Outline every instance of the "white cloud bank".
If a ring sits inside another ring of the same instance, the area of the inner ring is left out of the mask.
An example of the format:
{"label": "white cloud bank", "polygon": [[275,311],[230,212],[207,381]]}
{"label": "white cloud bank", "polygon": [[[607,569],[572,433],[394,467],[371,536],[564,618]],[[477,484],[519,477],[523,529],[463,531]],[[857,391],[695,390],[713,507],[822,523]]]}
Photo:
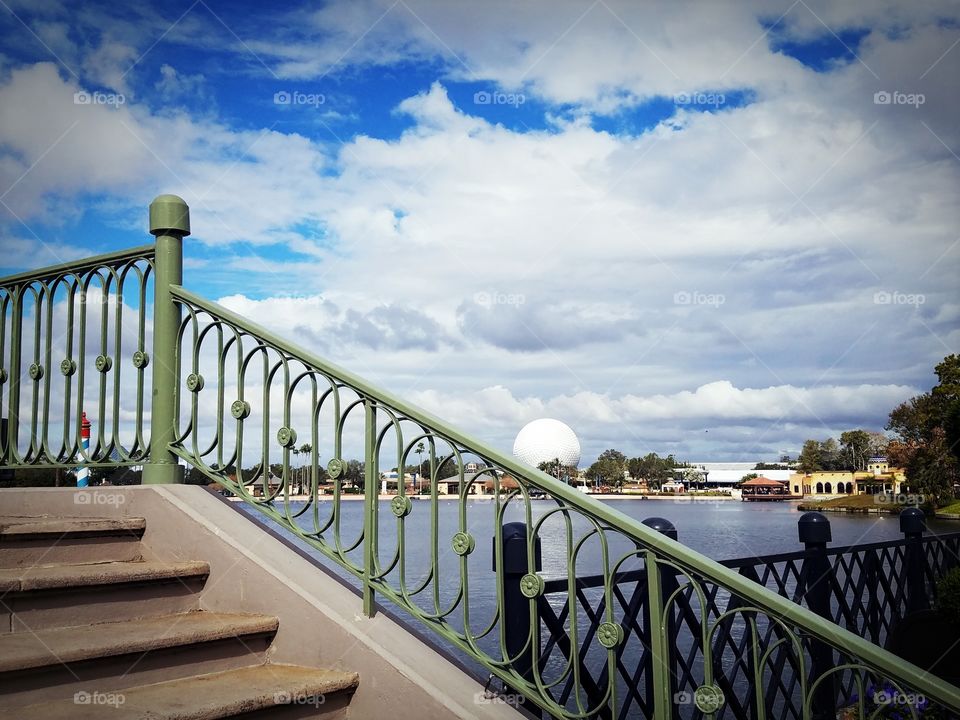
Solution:
{"label": "white cloud bank", "polygon": [[[212,289],[227,305],[507,446],[521,423],[543,413],[563,416],[587,439],[585,457],[615,443],[628,452],[681,448],[699,456],[737,457],[797,448],[809,432],[822,437],[851,423],[880,427],[891,407],[929,382],[933,363],[960,347],[957,317],[959,103],[952,84],[960,68],[949,7],[902,8],[897,3],[796,5],[784,19],[781,35],[795,40],[823,34],[822,25],[870,28],[853,62],[819,74],[772,48],[760,22],[780,14],[767,5],[712,4],[698,12],[615,3],[583,4],[559,2],[551,13],[410,2],[397,5],[337,66],[344,71],[412,59],[444,63],[438,81],[396,108],[413,123],[400,138],[386,140],[372,131],[340,142],[268,128],[240,130],[215,114],[149,106],[133,97],[118,107],[74,104],[72,95],[94,81],[122,90],[132,79],[113,80],[129,45],[145,50],[149,42],[128,27],[115,35],[119,50],[74,48],[78,68],[100,61],[82,83],[52,62],[4,67],[0,82],[0,166],[5,263],[29,256],[31,246],[51,257],[72,252],[64,240],[87,212],[123,225],[141,242],[146,204],[158,192],[177,191],[191,204],[195,236],[187,240],[188,285]],[[295,38],[275,24],[251,45],[285,78],[317,78],[386,7],[372,2],[331,5],[302,17]],[[571,103],[546,130],[522,132],[491,123],[449,99],[444,84],[459,79],[480,80],[555,103]],[[711,113],[683,111],[642,135],[614,134],[591,127],[590,112],[627,112],[646,97],[700,89],[748,89],[752,103]],[[872,96],[881,89],[926,93],[921,107],[875,106]],[[170,36],[172,42],[214,43],[199,16],[189,16]],[[199,87],[196,74],[173,61],[150,85]],[[199,243],[216,250],[216,263],[189,258]]]}

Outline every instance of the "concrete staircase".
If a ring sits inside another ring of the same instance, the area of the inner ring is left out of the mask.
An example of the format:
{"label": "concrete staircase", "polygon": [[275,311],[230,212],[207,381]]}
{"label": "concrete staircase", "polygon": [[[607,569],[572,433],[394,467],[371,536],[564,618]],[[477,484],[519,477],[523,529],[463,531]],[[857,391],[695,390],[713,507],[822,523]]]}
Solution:
{"label": "concrete staircase", "polygon": [[346,718],[351,695],[358,685],[358,674],[269,662],[269,650],[279,625],[279,618],[263,614],[211,612],[200,609],[199,593],[210,580],[210,567],[205,561],[173,562],[144,558],[141,539],[147,523],[141,518],[0,517],[0,718],[34,719],[141,718],[206,720],[216,718]]}

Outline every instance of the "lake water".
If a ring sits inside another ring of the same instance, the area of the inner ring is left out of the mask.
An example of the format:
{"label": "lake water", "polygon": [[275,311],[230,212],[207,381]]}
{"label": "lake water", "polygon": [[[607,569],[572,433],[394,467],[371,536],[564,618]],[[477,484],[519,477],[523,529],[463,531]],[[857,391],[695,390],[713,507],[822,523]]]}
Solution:
{"label": "lake water", "polygon": [[[637,520],[658,517],[669,519],[677,529],[679,542],[714,559],[727,559],[780,553],[803,549],[798,539],[797,522],[802,515],[792,502],[768,503],[749,503],[732,500],[712,500],[704,498],[680,500],[604,499],[600,501]],[[899,528],[899,520],[895,515],[824,513],[832,525],[832,546],[843,546],[903,538]],[[487,551],[492,534],[494,501],[490,500],[471,500],[466,505],[466,525]],[[423,547],[430,537],[427,500],[413,499],[413,511],[406,521],[408,547]],[[357,537],[363,521],[363,502],[350,500],[341,503],[341,532],[345,539]],[[451,537],[458,529],[458,501],[441,499],[437,511],[442,536]],[[387,501],[380,501],[381,544],[383,552],[395,547],[395,521]],[[927,521],[929,534],[960,532],[960,522],[932,518]],[[535,518],[555,505],[548,500],[531,502]],[[514,505],[507,509],[505,521],[523,520],[522,507]],[[330,502],[323,502],[320,507],[321,519],[330,513]],[[300,525],[308,528],[311,524],[301,517]],[[291,503],[295,509],[303,506],[299,503]]]}
{"label": "lake water", "polygon": [[[491,566],[491,542],[498,504],[492,500],[470,500],[462,507],[456,500],[442,500],[437,504],[435,528],[429,500],[414,499],[402,533],[387,501],[379,501],[378,557],[382,568],[388,568],[397,556],[398,543],[403,543],[405,563],[402,571],[396,566],[385,577],[394,589],[404,588],[418,607],[430,614],[451,610],[445,617],[458,632],[467,629],[482,650],[493,658],[501,657],[497,615],[496,577]],[[662,516],[677,527],[680,543],[717,560],[785,553],[803,549],[798,540],[797,522],[802,515],[793,503],[746,503],[738,501],[687,498],[683,500],[601,500],[636,520]],[[896,515],[852,515],[828,513],[835,547],[903,538]],[[583,518],[573,517],[571,534],[558,514],[543,524],[539,533],[542,545],[542,575],[547,578],[565,577],[568,562],[567,539],[579,539],[590,526]],[[340,543],[345,548],[359,541],[363,520],[363,501],[341,502]],[[603,567],[600,544],[592,541],[585,543],[574,565],[578,577],[600,573]],[[466,529],[475,539],[477,546],[466,562],[451,550],[451,539],[457,531]],[[928,522],[928,535],[960,532],[960,522],[933,519]],[[524,521],[524,506],[510,503],[504,510],[503,522]],[[534,522],[557,506],[551,500],[530,502]],[[609,547],[611,558],[630,552],[631,544],[613,539]],[[544,673],[560,675],[565,667],[561,657],[551,656]],[[558,613],[566,601],[565,592],[547,595],[548,602]],[[605,657],[603,649],[594,642],[587,661],[602,664]],[[468,585],[469,621],[460,595],[462,571]],[[332,505],[325,501],[316,508],[321,525],[331,515]],[[314,523],[312,508],[297,519],[298,524],[309,531]],[[333,564],[301,541],[297,543],[329,567]],[[360,547],[347,554],[353,563],[363,565]],[[579,612],[577,622],[582,638],[589,621]],[[359,581],[334,566],[330,568],[357,587]],[[464,667],[479,675],[484,672],[481,666],[468,660]],[[631,646],[623,661],[633,662],[640,649]],[[593,603],[601,598],[601,589],[585,590]],[[436,542],[437,570],[431,567],[431,546]],[[691,637],[678,637],[679,648],[689,648]],[[325,541],[332,544],[336,542],[331,528],[324,532]],[[464,655],[445,642],[438,642],[463,660]],[[620,569],[632,569],[640,565],[635,560]],[[303,508],[301,503],[291,503],[291,510]]]}

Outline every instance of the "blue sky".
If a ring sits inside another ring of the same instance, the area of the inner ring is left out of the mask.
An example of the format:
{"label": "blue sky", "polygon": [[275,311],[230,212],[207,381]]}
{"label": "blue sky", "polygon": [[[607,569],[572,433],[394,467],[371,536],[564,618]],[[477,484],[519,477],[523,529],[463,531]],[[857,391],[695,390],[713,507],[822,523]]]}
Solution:
{"label": "blue sky", "polygon": [[564,420],[580,434],[586,461],[611,445],[632,455],[655,451],[692,459],[755,460],[797,451],[803,440],[858,426],[879,430],[893,405],[933,384],[932,365],[960,347],[958,189],[957,10],[949,4],[786,2],[637,3],[620,2],[458,3],[366,0],[318,5],[198,2],[150,8],[117,3],[9,2],[0,12],[0,273],[145,243],[146,206],[159,192],[179,193],[192,207],[194,234],[187,240],[185,285],[232,307],[506,449],[524,422],[546,414]]}

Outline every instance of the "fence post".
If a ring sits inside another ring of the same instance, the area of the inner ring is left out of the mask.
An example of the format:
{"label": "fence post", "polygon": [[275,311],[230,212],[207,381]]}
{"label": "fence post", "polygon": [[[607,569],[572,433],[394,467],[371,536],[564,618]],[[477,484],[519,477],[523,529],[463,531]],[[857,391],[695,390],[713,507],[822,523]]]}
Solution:
{"label": "fence post", "polygon": [[[661,642],[657,642],[653,634],[659,630],[655,617],[649,617],[649,630],[651,634],[649,642],[651,665],[644,669],[646,692],[647,698],[670,697],[669,709],[661,714],[659,708],[655,708],[655,713],[661,717],[678,717],[680,703],[694,702],[691,693],[672,692],[674,678],[678,678],[676,653],[669,651],[678,638],[677,625],[677,606],[673,605],[668,610],[666,605],[667,599],[678,589],[678,582],[672,569],[668,567],[663,570],[655,569],[659,576],[660,602],[648,605],[651,611],[656,608],[667,609],[666,638],[661,638]],[[671,521],[657,516],[642,520],[643,524],[674,540],[678,540],[678,532]],[[654,657],[656,648],[662,648],[661,652],[666,652],[666,657],[662,659]],[[667,688],[658,693],[656,686],[658,682],[663,682]],[[659,662],[660,672],[653,671]],[[662,668],[668,671],[662,674]],[[704,655],[709,650],[704,648]]]}
{"label": "fence post", "polygon": [[[831,609],[831,589],[832,569],[826,554],[826,544],[832,540],[830,522],[823,514],[815,512],[806,512],[798,521],[799,540],[808,552],[804,560],[800,577],[803,583],[803,597],[808,608],[828,621],[833,623]],[[833,720],[836,716],[836,677],[832,675],[819,685],[813,696],[811,706],[815,720]],[[808,687],[835,667],[832,647],[812,637],[809,642],[811,665]]]}
{"label": "fence post", "polygon": [[149,206],[149,232],[156,237],[154,275],[155,290],[154,297],[153,358],[152,394],[149,462],[144,465],[142,480],[144,484],[182,483],[184,478],[184,470],[169,447],[175,438],[177,375],[176,369],[177,339],[180,322],[180,311],[170,292],[170,286],[182,284],[182,239],[190,233],[189,209],[185,201],[175,195],[160,195]]}
{"label": "fence post", "polygon": [[[532,644],[532,635],[530,605],[531,599],[522,593],[521,579],[528,574],[527,528],[524,522],[512,522],[503,525],[501,532],[503,567],[497,568],[496,537],[493,538],[493,568],[501,584],[504,601],[502,621],[505,627],[505,650],[509,657],[515,657],[512,667],[519,675],[532,682],[533,659],[537,654],[537,648],[528,647],[526,652],[522,652],[528,641]],[[542,570],[540,536],[535,538],[533,567],[537,571]],[[579,652],[577,648],[572,648],[573,653]],[[576,598],[570,598],[570,602],[576,602]]]}
{"label": "fence post", "polygon": [[925,571],[926,562],[922,540],[922,536],[925,529],[925,517],[923,511],[915,507],[905,508],[899,515],[900,530],[904,535],[906,543],[904,559],[904,567],[906,574],[907,613],[927,609],[929,605],[925,588]]}

